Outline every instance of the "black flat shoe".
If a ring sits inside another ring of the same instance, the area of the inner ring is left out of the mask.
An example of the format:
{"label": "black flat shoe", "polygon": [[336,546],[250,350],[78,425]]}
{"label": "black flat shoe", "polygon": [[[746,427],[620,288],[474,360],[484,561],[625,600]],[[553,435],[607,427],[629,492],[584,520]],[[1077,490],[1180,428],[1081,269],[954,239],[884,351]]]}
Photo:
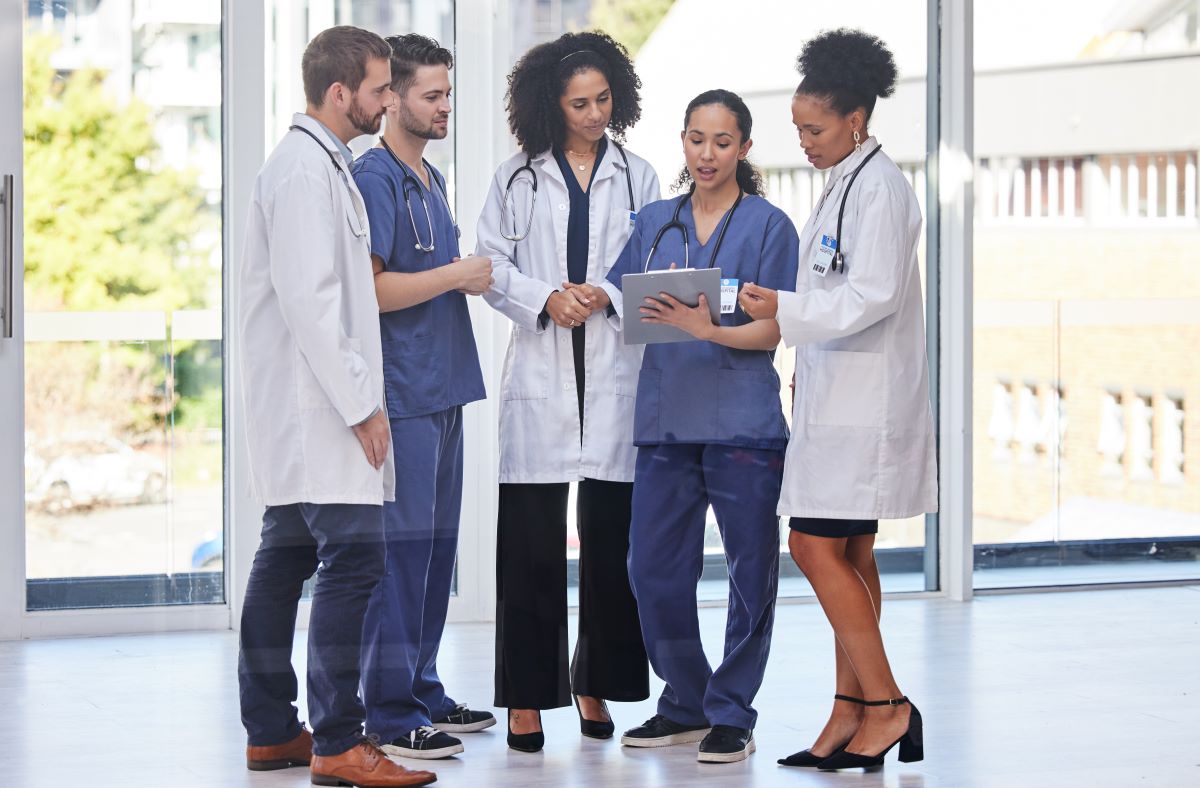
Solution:
{"label": "black flat shoe", "polygon": [[[807,768],[817,767],[823,762],[836,756],[842,752],[850,740],[846,740],[836,747],[829,755],[819,756],[812,753],[809,748],[777,760],[777,763],[784,766]],[[835,693],[834,699],[862,705],[866,703],[863,699]]]}
{"label": "black flat shoe", "polygon": [[572,695],[579,717],[581,734],[586,737],[602,740],[613,738],[615,727],[606,703],[601,698],[601,703],[609,717],[609,721],[595,721],[584,718],[579,703],[578,696]]}
{"label": "black flat shoe", "polygon": [[[542,750],[544,743],[544,731],[522,734],[513,733],[511,724],[512,718],[511,710],[507,716],[508,726],[507,743],[510,748],[523,752],[532,753]],[[539,723],[541,723],[540,710],[538,713]]]}
{"label": "black flat shoe", "polygon": [[878,754],[870,755],[855,753],[843,749],[819,764],[817,768],[823,771],[829,771],[852,768],[870,769],[883,766],[885,755],[899,743],[899,761],[904,762],[915,762],[923,760],[923,723],[919,710],[905,697],[897,699],[864,702],[864,706],[895,706],[907,704],[911,706],[911,713],[908,727],[904,734]]}

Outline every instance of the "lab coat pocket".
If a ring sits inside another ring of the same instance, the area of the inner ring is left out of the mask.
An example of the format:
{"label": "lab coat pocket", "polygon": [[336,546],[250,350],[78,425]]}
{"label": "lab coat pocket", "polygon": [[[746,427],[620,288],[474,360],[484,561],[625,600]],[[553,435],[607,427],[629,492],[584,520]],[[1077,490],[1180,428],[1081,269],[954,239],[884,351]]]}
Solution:
{"label": "lab coat pocket", "polygon": [[[331,401],[305,357],[297,347],[294,351],[294,367],[296,371],[296,385],[298,406],[301,411],[310,410],[329,409],[334,407]],[[360,338],[349,338],[349,347],[353,352],[361,354],[362,342]]]}
{"label": "lab coat pocket", "polygon": [[639,374],[642,359],[641,346],[624,346],[618,337],[617,343],[614,348],[615,357],[614,382],[616,396],[634,398],[637,393]]}
{"label": "lab coat pocket", "polygon": [[554,341],[555,331],[548,330],[540,334],[514,326],[512,332],[504,366],[501,385],[502,401],[544,399],[548,398],[551,381],[549,357],[553,348],[546,343]]}
{"label": "lab coat pocket", "polygon": [[879,429],[883,426],[885,392],[883,354],[870,352],[820,351],[813,369],[808,423],[814,425]]}
{"label": "lab coat pocket", "polygon": [[661,441],[661,421],[660,414],[661,392],[661,371],[654,369],[642,369],[638,378],[634,420],[634,438],[636,442],[644,443]]}

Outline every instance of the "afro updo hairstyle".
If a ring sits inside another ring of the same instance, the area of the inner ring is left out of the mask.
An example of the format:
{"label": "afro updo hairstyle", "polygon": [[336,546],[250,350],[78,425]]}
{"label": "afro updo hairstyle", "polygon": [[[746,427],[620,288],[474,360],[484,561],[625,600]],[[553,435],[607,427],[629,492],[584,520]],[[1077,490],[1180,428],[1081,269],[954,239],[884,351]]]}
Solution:
{"label": "afro updo hairstyle", "polygon": [[625,47],[601,31],[565,34],[557,39],[531,48],[517,62],[509,75],[506,102],[510,129],[527,155],[536,155],[565,141],[566,129],[559,101],[570,79],[576,74],[593,69],[604,75],[611,89],[612,111],[608,128],[617,142],[624,142],[624,132],[640,119],[640,82]]}
{"label": "afro updo hairstyle", "polygon": [[866,120],[870,120],[877,98],[890,96],[894,91],[898,73],[892,54],[881,39],[859,30],[841,28],[820,34],[806,43],[797,59],[796,66],[803,78],[796,92],[826,101],[832,110],[844,117],[860,107],[865,108]]}

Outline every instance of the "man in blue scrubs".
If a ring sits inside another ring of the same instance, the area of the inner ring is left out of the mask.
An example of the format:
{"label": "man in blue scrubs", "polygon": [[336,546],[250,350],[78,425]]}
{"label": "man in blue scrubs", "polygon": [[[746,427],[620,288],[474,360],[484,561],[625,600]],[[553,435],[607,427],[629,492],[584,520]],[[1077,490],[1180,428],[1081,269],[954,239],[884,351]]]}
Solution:
{"label": "man in blue scrubs", "polygon": [[389,111],[381,143],[354,162],[353,174],[367,206],[382,336],[385,386],[397,477],[396,501],[385,506],[386,571],[370,602],[364,627],[362,684],[367,732],[378,737],[386,754],[420,759],[443,758],[464,751],[461,741],[448,733],[478,731],[496,723],[491,713],[474,711],[448,697],[436,671],[436,658],[445,623],[456,555],[461,504],[463,456],[462,406],[486,396],[465,295],[481,295],[492,283],[490,258],[460,258],[457,233],[442,174],[422,158],[427,142],[446,137],[450,108],[452,54],[425,36],[389,37],[395,104]]}

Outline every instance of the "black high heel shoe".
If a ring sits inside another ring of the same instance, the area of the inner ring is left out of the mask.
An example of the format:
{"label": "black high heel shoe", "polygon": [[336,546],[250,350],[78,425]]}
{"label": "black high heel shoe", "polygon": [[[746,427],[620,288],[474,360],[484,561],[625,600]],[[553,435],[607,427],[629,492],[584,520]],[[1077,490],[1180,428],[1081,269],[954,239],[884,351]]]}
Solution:
{"label": "black high heel shoe", "polygon": [[864,706],[897,706],[907,704],[911,707],[910,717],[908,727],[903,735],[876,755],[866,755],[843,750],[820,763],[817,768],[823,771],[830,771],[851,768],[875,768],[883,765],[886,754],[899,743],[899,761],[904,762],[915,762],[923,760],[923,722],[919,711],[906,696],[898,699],[891,699],[879,701],[864,701]]}
{"label": "black high heel shoe", "polygon": [[615,727],[605,701],[601,698],[601,703],[610,720],[604,722],[591,720],[583,717],[579,702],[579,696],[572,695],[579,718],[581,734],[590,738],[603,740],[613,738]]}
{"label": "black high heel shoe", "polygon": [[[507,737],[507,743],[510,748],[523,752],[532,753],[542,750],[545,740],[543,731],[521,734],[517,734],[512,731],[512,714],[511,709],[507,715],[508,730]],[[539,725],[541,722],[540,711],[538,711]]]}
{"label": "black high heel shoe", "polygon": [[[815,767],[823,762],[840,754],[849,742],[849,739],[839,745],[827,756],[814,755],[809,748],[777,760],[777,764],[793,767]],[[835,694],[834,699],[862,705],[867,703],[862,699],[840,694]]]}

